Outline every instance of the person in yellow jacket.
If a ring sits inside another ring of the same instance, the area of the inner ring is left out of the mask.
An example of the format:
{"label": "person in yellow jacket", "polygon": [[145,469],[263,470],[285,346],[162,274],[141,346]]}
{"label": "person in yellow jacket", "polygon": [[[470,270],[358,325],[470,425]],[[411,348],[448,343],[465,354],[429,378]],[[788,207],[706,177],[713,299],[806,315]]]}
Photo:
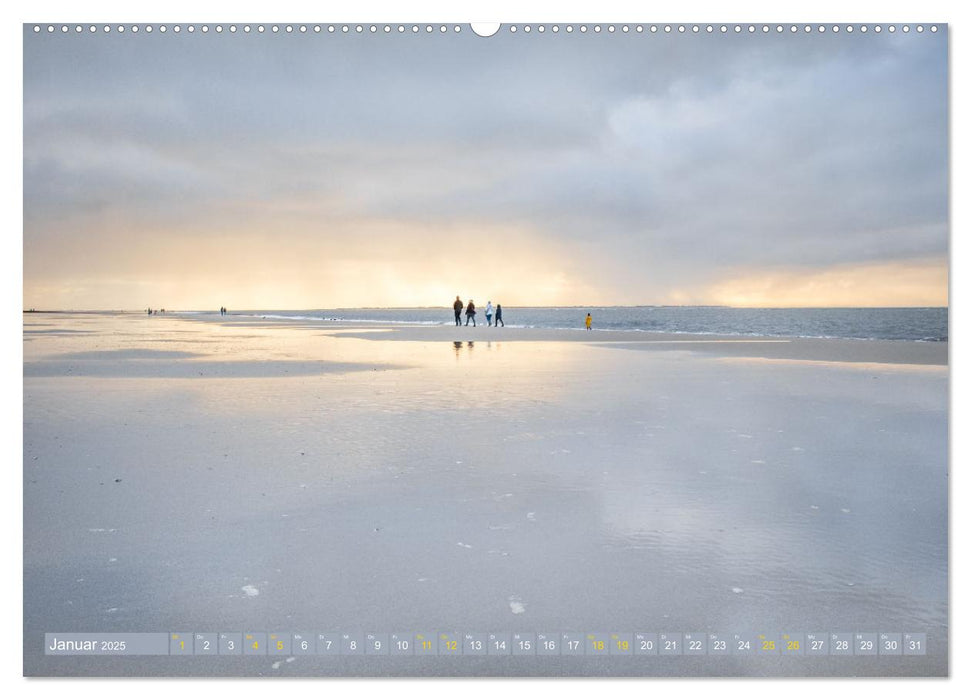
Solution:
{"label": "person in yellow jacket", "polygon": [[592,326],[592,317],[590,313],[588,313],[585,320],[585,326],[588,331],[591,330]]}

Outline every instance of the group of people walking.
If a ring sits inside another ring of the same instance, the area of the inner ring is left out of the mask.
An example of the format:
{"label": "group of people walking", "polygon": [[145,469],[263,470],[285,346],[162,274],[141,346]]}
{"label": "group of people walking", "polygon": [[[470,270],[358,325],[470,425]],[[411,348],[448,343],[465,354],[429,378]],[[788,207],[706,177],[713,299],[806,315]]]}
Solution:
{"label": "group of people walking", "polygon": [[[453,307],[455,316],[455,326],[462,326],[461,317],[464,307],[466,318],[465,325],[467,326],[471,320],[472,326],[476,326],[475,317],[476,313],[474,302],[471,298],[466,306],[457,294]],[[493,326],[493,314],[496,320],[494,324],[497,328],[500,324],[504,327],[504,322],[502,318],[502,307],[498,303],[494,308],[491,301],[488,301],[484,312],[489,326]]]}

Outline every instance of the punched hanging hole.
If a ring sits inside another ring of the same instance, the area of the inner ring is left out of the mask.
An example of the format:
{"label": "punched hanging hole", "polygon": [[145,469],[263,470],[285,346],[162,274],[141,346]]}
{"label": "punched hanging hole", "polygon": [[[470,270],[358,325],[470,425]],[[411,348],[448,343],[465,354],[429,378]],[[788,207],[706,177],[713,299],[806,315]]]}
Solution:
{"label": "punched hanging hole", "polygon": [[497,22],[473,22],[470,26],[472,27],[472,31],[478,36],[488,37],[494,35],[502,25]]}

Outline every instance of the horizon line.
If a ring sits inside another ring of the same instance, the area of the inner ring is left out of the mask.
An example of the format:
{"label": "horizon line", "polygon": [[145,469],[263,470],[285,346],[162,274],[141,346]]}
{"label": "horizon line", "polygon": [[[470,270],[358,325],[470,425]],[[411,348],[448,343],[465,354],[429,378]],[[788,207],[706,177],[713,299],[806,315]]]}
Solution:
{"label": "horizon line", "polygon": [[[618,305],[606,304],[602,305],[556,305],[550,306],[506,305],[510,309],[614,309],[663,308],[710,308],[766,310],[799,310],[858,309],[949,309],[949,304],[936,306],[916,305],[868,306],[864,305],[802,306],[740,306],[713,304],[652,304]],[[236,309],[229,313],[255,312],[294,311],[365,310],[397,311],[406,310],[435,310],[452,311],[452,306],[363,306],[359,307],[337,306],[337,307],[291,308]],[[44,309],[24,308],[23,313],[145,313],[147,308],[129,308]],[[165,313],[219,313],[219,308],[180,308],[167,309]]]}

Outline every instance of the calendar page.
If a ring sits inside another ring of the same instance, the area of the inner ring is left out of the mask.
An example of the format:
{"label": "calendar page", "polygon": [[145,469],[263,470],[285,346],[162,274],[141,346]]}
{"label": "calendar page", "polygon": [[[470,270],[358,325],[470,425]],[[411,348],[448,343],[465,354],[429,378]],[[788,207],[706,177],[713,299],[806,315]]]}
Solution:
{"label": "calendar page", "polygon": [[930,677],[948,676],[949,290],[948,23],[298,22],[122,23],[101,21],[23,24],[23,671],[25,676]]}

